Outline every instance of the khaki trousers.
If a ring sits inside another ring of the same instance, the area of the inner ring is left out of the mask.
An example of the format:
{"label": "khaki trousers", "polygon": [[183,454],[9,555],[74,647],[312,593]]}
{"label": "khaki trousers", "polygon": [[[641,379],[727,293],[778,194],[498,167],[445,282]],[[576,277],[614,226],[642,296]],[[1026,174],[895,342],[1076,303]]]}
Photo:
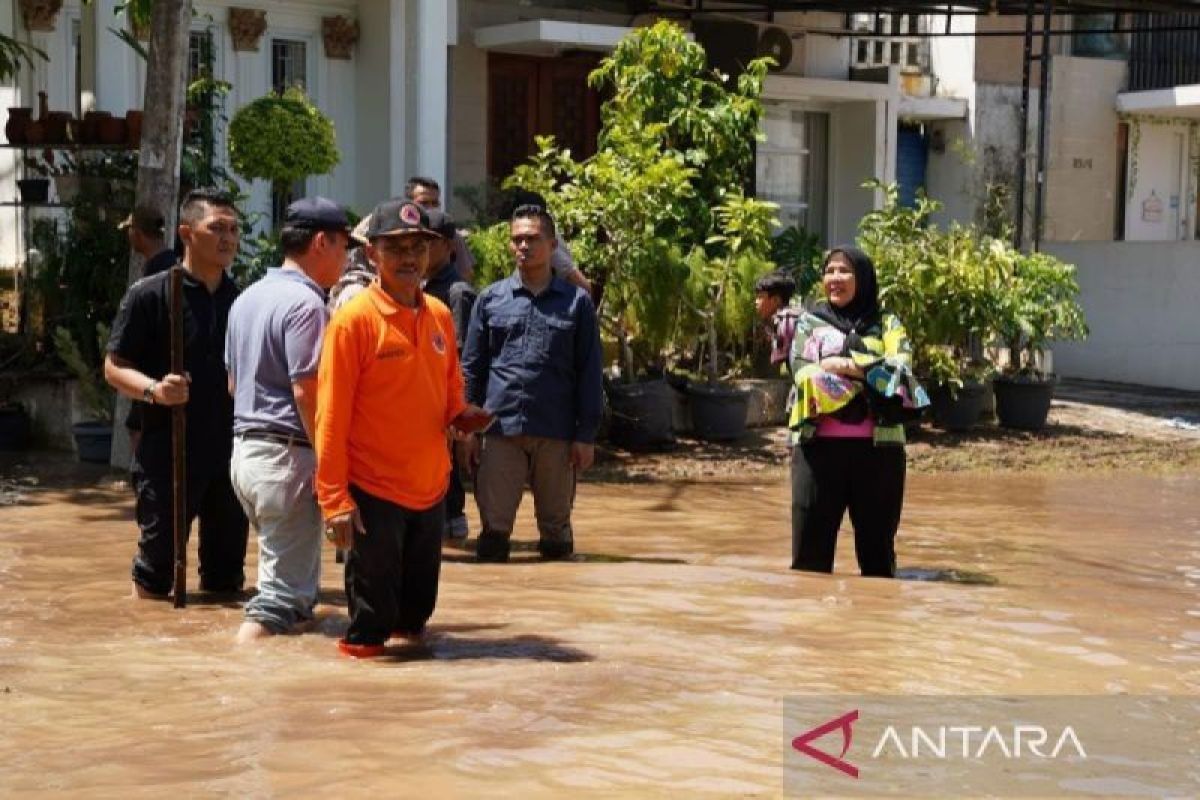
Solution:
{"label": "khaki trousers", "polygon": [[483,439],[479,465],[475,481],[475,495],[481,518],[482,534],[491,534],[507,538],[511,535],[526,483],[532,490],[540,541],[573,541],[570,517],[575,494],[576,480],[575,471],[570,462],[570,441],[537,437],[488,434]]}

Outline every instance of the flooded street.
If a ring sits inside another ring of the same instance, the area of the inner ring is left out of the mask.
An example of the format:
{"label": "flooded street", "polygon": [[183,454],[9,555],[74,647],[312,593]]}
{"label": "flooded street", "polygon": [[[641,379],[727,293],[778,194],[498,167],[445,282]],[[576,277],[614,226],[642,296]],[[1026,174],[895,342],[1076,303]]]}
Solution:
{"label": "flooded street", "polygon": [[540,564],[532,551],[531,501],[526,499],[517,536],[528,543],[508,565],[480,565],[449,549],[428,645],[397,645],[386,659],[362,663],[339,656],[333,644],[346,625],[340,570],[327,551],[319,625],[313,632],[240,649],[231,643],[241,610],[195,594],[187,611],[126,600],[135,533],[129,493],[121,489],[32,490],[0,512],[0,796],[297,796],[548,797],[584,793],[636,796],[779,796],[782,792],[780,732],[784,697],[800,694],[1200,694],[1200,477],[912,475],[898,549],[903,581],[857,578],[850,535],[843,531],[835,576],[789,572],[788,495],[783,481],[743,484],[589,484],[581,487],[576,516],[577,562]]}

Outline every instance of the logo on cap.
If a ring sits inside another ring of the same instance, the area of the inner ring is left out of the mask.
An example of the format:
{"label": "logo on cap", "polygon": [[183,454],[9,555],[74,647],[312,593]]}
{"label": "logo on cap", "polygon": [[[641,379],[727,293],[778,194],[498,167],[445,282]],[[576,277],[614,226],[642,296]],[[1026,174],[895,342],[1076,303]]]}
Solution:
{"label": "logo on cap", "polygon": [[399,212],[399,216],[402,222],[408,225],[415,226],[420,226],[420,213],[416,206],[412,204],[406,204],[401,206]]}

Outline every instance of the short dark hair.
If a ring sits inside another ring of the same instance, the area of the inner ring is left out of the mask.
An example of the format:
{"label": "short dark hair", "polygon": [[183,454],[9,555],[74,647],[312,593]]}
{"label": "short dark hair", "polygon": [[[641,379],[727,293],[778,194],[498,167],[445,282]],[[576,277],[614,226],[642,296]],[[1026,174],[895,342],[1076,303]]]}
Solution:
{"label": "short dark hair", "polygon": [[406,184],[404,192],[406,199],[412,200],[417,188],[419,187],[434,191],[441,192],[439,183],[433,178],[422,176],[414,176],[409,178]]}
{"label": "short dark hair", "polygon": [[301,256],[307,253],[318,230],[310,227],[302,227],[285,225],[280,231],[279,236],[280,247],[284,256],[289,257]]}
{"label": "short dark hair", "polygon": [[757,279],[754,286],[755,292],[778,297],[785,303],[790,301],[796,289],[796,283],[793,277],[786,272],[779,270],[763,275]]}
{"label": "short dark hair", "polygon": [[510,223],[520,219],[536,219],[540,220],[543,233],[547,234],[549,238],[557,238],[556,225],[552,217],[544,205],[527,204],[518,206],[512,212]]}
{"label": "short dark hair", "polygon": [[226,194],[213,187],[193,189],[185,197],[180,207],[179,224],[194,225],[204,217],[207,208],[213,207],[230,209],[237,215],[237,209],[231,198]]}

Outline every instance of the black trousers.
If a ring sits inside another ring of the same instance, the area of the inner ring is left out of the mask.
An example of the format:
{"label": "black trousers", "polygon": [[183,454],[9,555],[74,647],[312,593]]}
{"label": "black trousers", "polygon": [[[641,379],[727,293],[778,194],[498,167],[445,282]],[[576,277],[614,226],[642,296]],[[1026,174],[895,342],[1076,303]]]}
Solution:
{"label": "black trousers", "polygon": [[[244,585],[244,564],[248,534],[247,518],[232,489],[230,475],[230,444],[202,440],[190,446],[186,462],[186,518],[189,531],[194,520],[199,519],[199,571],[201,588],[208,591],[239,591]],[[136,495],[136,518],[141,533],[132,568],[132,579],[149,592],[165,595],[172,590],[174,554],[171,434],[169,429],[155,429],[143,432],[131,464],[131,477]]]}
{"label": "black trousers", "polygon": [[461,479],[457,454],[457,449],[452,444],[450,448],[451,462],[451,469],[448,488],[444,499],[445,507],[445,516],[448,521],[465,515],[465,490]]}
{"label": "black trousers", "polygon": [[417,633],[432,615],[436,604],[441,560],[442,538],[445,516],[442,501],[423,511],[408,509],[372,495],[353,485],[349,488],[361,515],[366,534],[355,534],[345,567],[345,584],[351,621],[345,639],[352,644],[383,644],[393,632]]}
{"label": "black trousers", "polygon": [[833,569],[838,530],[847,508],[854,529],[856,557],[863,576],[894,577],[896,568],[895,539],[902,511],[906,468],[904,448],[900,446],[875,445],[871,439],[832,439],[816,438],[794,447],[792,455],[792,569],[830,573]]}

